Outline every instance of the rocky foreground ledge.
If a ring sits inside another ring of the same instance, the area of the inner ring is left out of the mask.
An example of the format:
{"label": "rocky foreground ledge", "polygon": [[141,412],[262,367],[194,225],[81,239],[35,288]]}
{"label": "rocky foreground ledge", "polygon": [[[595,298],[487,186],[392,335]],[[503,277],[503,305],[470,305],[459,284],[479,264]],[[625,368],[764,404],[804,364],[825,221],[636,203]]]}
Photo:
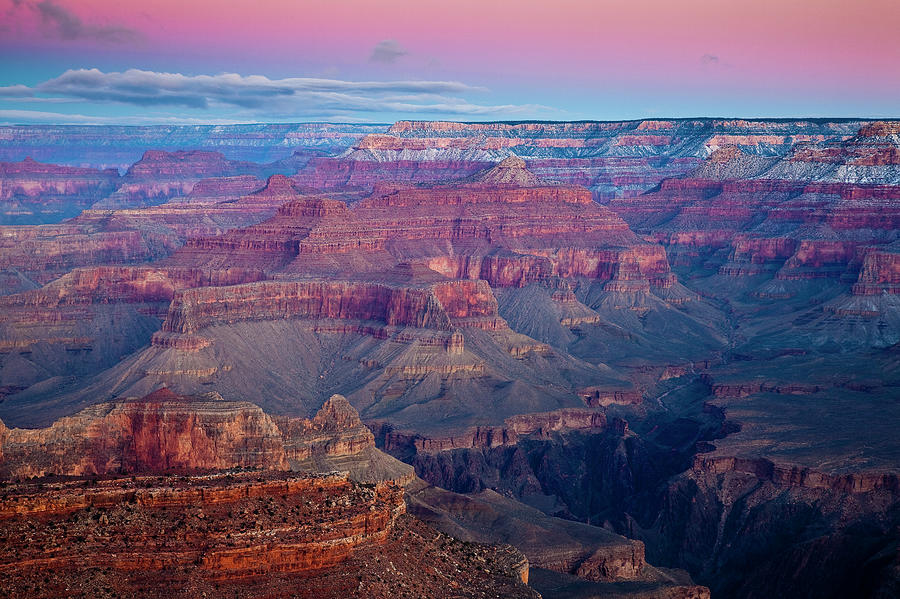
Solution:
{"label": "rocky foreground ledge", "polygon": [[406,515],[402,489],[392,483],[364,484],[352,482],[345,473],[319,475],[239,471],[187,477],[147,477],[13,484],[5,486],[0,494],[0,595],[8,597],[329,597],[539,597],[522,582],[527,580],[528,565],[523,555],[511,547],[470,544],[455,540]]}

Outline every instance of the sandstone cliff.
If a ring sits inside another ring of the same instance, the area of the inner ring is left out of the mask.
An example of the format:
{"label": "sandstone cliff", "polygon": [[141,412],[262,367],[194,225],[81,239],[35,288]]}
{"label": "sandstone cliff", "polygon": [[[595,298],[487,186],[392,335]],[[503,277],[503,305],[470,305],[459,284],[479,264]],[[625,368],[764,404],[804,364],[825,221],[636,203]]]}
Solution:
{"label": "sandstone cliff", "polygon": [[269,416],[251,402],[224,401],[216,392],[190,397],[180,396],[165,388],[144,397],[96,405],[58,421],[46,429],[0,429],[0,473],[7,477],[22,478],[56,475],[75,476],[152,472],[189,472],[244,468],[283,470],[327,471],[330,459],[345,466],[356,477],[363,480],[393,479],[403,482],[410,476],[407,468],[376,452],[372,434],[360,421],[357,413],[342,396],[329,398],[313,419]]}
{"label": "sandstone cliff", "polygon": [[398,592],[421,597],[480,596],[490,593],[511,597],[537,597],[520,581],[527,578],[527,560],[510,547],[464,545],[407,516],[400,489],[390,484],[359,485],[338,474],[312,476],[237,472],[196,477],[147,477],[23,485],[6,488],[0,519],[3,543],[0,592],[13,596],[26,592],[29,597],[87,596],[202,597],[225,593],[240,598],[282,596],[299,597],[396,596]]}

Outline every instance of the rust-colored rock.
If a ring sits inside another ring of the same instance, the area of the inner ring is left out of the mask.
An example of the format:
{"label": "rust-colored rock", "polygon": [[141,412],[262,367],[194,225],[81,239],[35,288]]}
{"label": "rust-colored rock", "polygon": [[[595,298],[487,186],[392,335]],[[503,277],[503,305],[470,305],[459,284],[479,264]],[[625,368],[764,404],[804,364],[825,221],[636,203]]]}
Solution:
{"label": "rust-colored rock", "polygon": [[241,468],[287,470],[314,456],[342,457],[359,455],[374,449],[373,435],[360,421],[357,413],[341,395],[330,398],[312,420],[293,417],[270,417],[253,403],[226,401],[213,392],[200,396],[180,396],[164,388],[139,399],[135,398],[92,406],[72,416],[61,419],[47,429],[9,429],[0,424],[0,473],[8,477],[23,478],[53,474],[70,476],[101,475],[129,472],[189,472]]}
{"label": "rust-colored rock", "polygon": [[[340,474],[312,476],[236,472],[198,477],[109,479],[16,486],[6,490],[0,514],[3,543],[0,592],[12,596],[23,593],[36,598],[105,596],[182,597],[191,599],[225,594],[242,598],[279,596],[336,598],[357,595],[388,598],[393,590],[404,588],[420,597],[475,597],[488,592],[510,597],[537,597],[516,578],[527,574],[527,560],[511,547],[464,545],[406,515],[401,489],[391,484],[359,485]],[[17,543],[22,534],[30,535],[28,545]],[[449,565],[452,573],[440,572]]]}

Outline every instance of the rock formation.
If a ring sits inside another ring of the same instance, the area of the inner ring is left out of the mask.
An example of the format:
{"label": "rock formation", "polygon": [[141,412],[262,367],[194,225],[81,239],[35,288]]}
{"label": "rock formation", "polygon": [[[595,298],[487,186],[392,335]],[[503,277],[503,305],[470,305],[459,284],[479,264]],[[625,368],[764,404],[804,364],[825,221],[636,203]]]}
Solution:
{"label": "rock formation", "polygon": [[328,399],[313,419],[269,416],[253,403],[223,400],[215,391],[199,396],[180,396],[165,388],[143,397],[98,404],[55,422],[47,429],[8,429],[0,423],[0,475],[19,479],[52,475],[77,476],[156,472],[185,473],[242,468],[282,470],[295,469],[317,471],[322,464],[334,458],[347,466],[353,457],[360,463],[349,468],[353,475],[365,480],[379,477],[374,469],[381,468],[395,472],[389,477],[402,483],[410,478],[408,468],[378,455],[371,432],[361,423],[357,413],[342,396],[336,395]]}
{"label": "rock formation", "polygon": [[[487,123],[401,122],[389,127],[255,126],[196,130],[198,151],[149,151],[102,201],[134,208],[86,210],[66,223],[0,227],[0,414],[8,426],[3,431],[3,465],[18,476],[151,470],[185,473],[236,466],[264,468],[263,478],[291,469],[311,472],[348,471],[355,481],[411,480],[411,466],[425,482],[410,485],[410,510],[447,532],[474,541],[512,543],[536,565],[535,586],[549,596],[705,597],[707,584],[716,597],[888,595],[896,588],[898,474],[895,397],[900,386],[899,125],[888,121],[678,119],[609,123]],[[443,570],[398,551],[389,563],[422,571],[417,583],[369,566],[389,542],[341,557],[361,575],[329,570],[344,596],[435,586]],[[435,533],[403,515],[386,534],[407,547],[442,547]],[[54,171],[28,162],[33,189],[54,189]],[[107,173],[75,169],[71,200]],[[48,132],[5,129],[52,151]],[[192,571],[194,588],[215,594],[203,569]],[[410,464],[405,468],[375,448],[375,444]],[[265,154],[268,165],[235,161]],[[98,155],[116,154],[95,139]]]}
{"label": "rock formation", "polygon": [[[488,592],[511,597],[537,597],[519,579],[527,579],[527,561],[511,547],[467,546],[432,530],[406,515],[401,490],[392,484],[360,485],[339,474],[310,476],[237,472],[194,477],[166,478],[148,477],[39,484],[19,484],[5,490],[0,516],[4,557],[0,562],[2,592],[11,596],[25,592],[31,597],[131,595],[192,598],[224,593],[241,597],[266,597],[287,592],[292,596],[345,597],[356,593],[385,598],[398,591],[425,597],[482,596]],[[23,545],[18,540],[25,534],[30,541]],[[438,570],[449,566],[453,573]]]}
{"label": "rock formation", "polygon": [[75,215],[115,190],[119,183],[119,174],[114,168],[102,171],[96,169],[69,167],[39,163],[26,157],[23,161],[15,163],[0,163],[0,225],[53,223]]}

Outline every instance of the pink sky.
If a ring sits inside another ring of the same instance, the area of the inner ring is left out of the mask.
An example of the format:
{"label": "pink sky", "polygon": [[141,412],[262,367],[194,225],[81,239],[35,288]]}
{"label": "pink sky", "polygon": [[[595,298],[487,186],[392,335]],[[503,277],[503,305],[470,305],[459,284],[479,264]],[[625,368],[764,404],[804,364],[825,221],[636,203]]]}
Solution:
{"label": "pink sky", "polygon": [[[490,88],[491,102],[546,105],[578,117],[590,117],[590,97],[604,96],[604,110],[616,109],[611,94],[644,99],[643,110],[671,114],[689,112],[694,100],[700,113],[711,109],[710,98],[717,98],[720,114],[744,114],[753,101],[793,110],[808,95],[812,114],[820,103],[862,115],[900,105],[900,8],[898,0],[757,0],[740,3],[727,0],[638,0],[622,1],[557,0],[553,2],[494,0],[419,1],[397,0],[147,0],[138,4],[119,0],[29,0],[0,0],[9,18],[0,46],[7,53],[40,56],[47,72],[32,72],[33,81],[21,81],[21,69],[0,63],[1,84],[34,84],[70,69],[96,67],[106,72],[134,68],[199,75],[225,72],[272,77],[325,77],[352,80],[428,79],[453,80]],[[49,3],[77,17],[85,32],[67,40],[38,6]],[[372,61],[373,47],[389,39],[400,52],[394,60]],[[135,33],[129,40],[112,43],[96,32],[105,28],[123,28]]]}

